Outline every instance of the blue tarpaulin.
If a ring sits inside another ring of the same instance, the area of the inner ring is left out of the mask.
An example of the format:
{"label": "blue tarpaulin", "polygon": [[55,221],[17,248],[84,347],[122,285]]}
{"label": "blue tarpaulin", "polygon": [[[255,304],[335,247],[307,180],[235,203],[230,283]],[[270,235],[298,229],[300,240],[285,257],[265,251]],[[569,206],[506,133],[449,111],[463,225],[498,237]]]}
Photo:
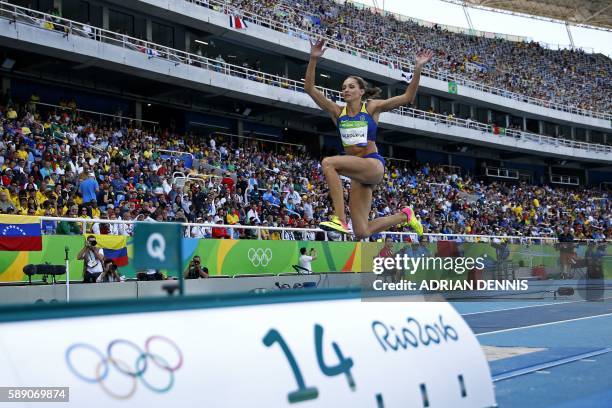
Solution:
{"label": "blue tarpaulin", "polygon": [[187,168],[192,168],[193,166],[193,158],[190,154],[182,153],[184,154],[176,155],[162,154],[160,157],[164,160],[174,160],[172,161],[177,162],[180,160],[184,160],[186,169]]}

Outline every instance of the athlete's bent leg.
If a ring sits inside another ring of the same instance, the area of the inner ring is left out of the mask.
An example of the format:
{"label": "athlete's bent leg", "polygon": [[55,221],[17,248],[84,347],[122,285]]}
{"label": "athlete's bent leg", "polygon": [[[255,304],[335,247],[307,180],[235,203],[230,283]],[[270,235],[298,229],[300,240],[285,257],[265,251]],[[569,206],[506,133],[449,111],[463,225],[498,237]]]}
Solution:
{"label": "athlete's bent leg", "polygon": [[[416,218],[412,211],[405,209],[393,215],[377,218],[371,221],[368,220],[371,207],[373,187],[354,182],[351,186],[349,204],[354,235],[358,239],[364,239],[376,233],[387,230],[391,227],[399,224],[406,223]],[[420,231],[413,227],[418,234],[422,235],[422,226]]]}
{"label": "athlete's bent leg", "polygon": [[333,207],[335,215],[344,223],[346,223],[346,217],[344,207],[343,186],[338,172],[335,165],[337,161],[336,158],[341,156],[334,156],[332,157],[327,157],[323,159],[322,164],[323,171],[329,190],[329,194]]}
{"label": "athlete's bent leg", "polygon": [[349,205],[352,223],[353,233],[357,239],[362,239],[369,236],[368,232],[369,228],[368,225],[369,213],[371,209],[372,201],[372,196],[373,186],[367,185],[354,181],[351,184],[351,188],[349,198]]}
{"label": "athlete's bent leg", "polygon": [[371,209],[373,186],[363,184],[354,182],[351,187],[349,203],[354,236],[358,239],[364,239],[378,232],[386,230],[391,227],[406,221],[406,215],[401,212],[397,214],[385,217],[377,218],[369,222],[369,213]]}
{"label": "athlete's bent leg", "polygon": [[[343,233],[350,233],[346,220],[342,185],[340,175],[350,177],[354,183],[359,183],[374,184],[381,181],[384,173],[384,169],[380,161],[370,158],[362,158],[354,156],[334,156],[325,158],[322,163],[323,169],[329,188],[330,198],[333,204],[335,215],[331,217],[329,221],[321,222],[320,227],[327,230],[334,230]],[[367,205],[371,207],[371,196]]]}

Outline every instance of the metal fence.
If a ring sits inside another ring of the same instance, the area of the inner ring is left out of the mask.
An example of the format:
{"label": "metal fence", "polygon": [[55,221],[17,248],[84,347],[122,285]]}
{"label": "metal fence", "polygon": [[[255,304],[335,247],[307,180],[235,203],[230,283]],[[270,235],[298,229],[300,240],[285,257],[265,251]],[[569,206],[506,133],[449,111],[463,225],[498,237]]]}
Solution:
{"label": "metal fence", "polygon": [[[98,117],[99,122],[103,122],[102,118],[109,118],[123,124],[125,120],[127,123],[131,122],[135,122],[144,125],[148,125],[152,127],[153,131],[155,131],[159,125],[159,122],[140,119],[121,115],[111,114],[81,109],[74,109],[74,111],[83,116]],[[40,102],[34,102],[36,105],[45,107],[50,109],[59,110],[71,111],[72,109],[69,107]]]}
{"label": "metal fence", "polygon": [[[349,236],[322,230],[318,228],[302,228],[263,226],[238,225],[184,222],[179,224],[183,227],[183,238],[212,238],[212,228],[222,228],[227,230],[229,234],[228,239],[238,239],[241,231],[251,231],[246,239],[270,239],[266,233],[277,232],[280,240],[333,241],[346,241],[351,240]],[[124,227],[116,228],[110,235],[120,235],[131,236],[136,223],[157,221],[119,220],[59,217],[53,217],[41,216],[40,218],[44,235],[54,235],[58,223],[62,221],[78,224],[81,232],[73,235],[93,234],[97,232],[95,225],[110,224]],[[535,237],[521,236],[454,234],[424,233],[424,239],[430,242],[446,240],[459,242],[480,243],[494,242],[500,240],[515,244],[548,244],[557,242],[557,238],[550,236],[539,236]],[[417,242],[419,238],[414,232],[402,232],[386,231],[373,235],[378,239],[384,239],[390,237],[397,241]],[[55,223],[51,229],[48,223]]]}

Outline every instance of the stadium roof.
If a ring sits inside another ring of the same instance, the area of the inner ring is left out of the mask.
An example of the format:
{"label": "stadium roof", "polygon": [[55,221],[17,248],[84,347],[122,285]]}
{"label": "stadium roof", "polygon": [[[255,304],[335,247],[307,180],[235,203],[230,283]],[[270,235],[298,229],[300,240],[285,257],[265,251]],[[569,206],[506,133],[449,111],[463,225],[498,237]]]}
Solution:
{"label": "stadium roof", "polygon": [[450,2],[458,4],[466,3],[467,6],[499,10],[507,12],[532,16],[561,21],[580,26],[585,26],[607,30],[612,30],[612,1],[608,0],[464,0],[450,0]]}

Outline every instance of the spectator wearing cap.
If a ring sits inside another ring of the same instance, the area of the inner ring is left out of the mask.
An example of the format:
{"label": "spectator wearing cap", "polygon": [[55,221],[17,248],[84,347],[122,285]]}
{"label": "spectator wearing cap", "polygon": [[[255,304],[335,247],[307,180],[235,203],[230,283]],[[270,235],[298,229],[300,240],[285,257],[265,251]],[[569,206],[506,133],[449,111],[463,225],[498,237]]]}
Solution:
{"label": "spectator wearing cap", "polygon": [[[197,225],[192,227],[191,228],[191,237],[193,238],[197,238],[201,239],[204,238],[208,238],[211,236],[207,236],[207,228],[210,229],[210,227],[207,227],[203,225]],[[205,220],[201,217],[197,217],[199,218],[196,218],[196,223],[203,223],[204,221]]]}
{"label": "spectator wearing cap", "polygon": [[[258,239],[258,228],[250,228],[245,230],[244,234],[244,238],[247,239]],[[259,227],[261,223],[257,221],[254,217],[250,217],[249,219],[248,217],[248,225],[250,226]]]}
{"label": "spectator wearing cap", "polygon": [[2,185],[5,186],[5,187],[10,185],[13,178],[13,169],[9,167],[4,170],[1,181],[2,181]]}

